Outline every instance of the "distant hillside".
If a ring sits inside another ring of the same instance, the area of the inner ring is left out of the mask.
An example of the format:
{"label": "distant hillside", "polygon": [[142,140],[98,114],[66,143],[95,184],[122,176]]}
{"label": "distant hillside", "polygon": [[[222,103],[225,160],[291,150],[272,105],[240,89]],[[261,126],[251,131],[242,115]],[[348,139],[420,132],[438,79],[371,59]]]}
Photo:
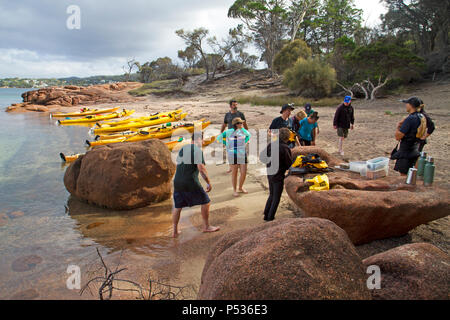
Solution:
{"label": "distant hillside", "polygon": [[[114,76],[94,76],[83,78],[78,77],[56,78],[41,78],[37,79],[23,78],[10,78],[0,79],[0,87],[15,88],[40,88],[52,86],[62,86],[67,85],[86,86],[100,84],[121,82],[125,81],[125,75],[116,75]],[[131,81],[137,81],[137,76],[133,74],[130,78]]]}

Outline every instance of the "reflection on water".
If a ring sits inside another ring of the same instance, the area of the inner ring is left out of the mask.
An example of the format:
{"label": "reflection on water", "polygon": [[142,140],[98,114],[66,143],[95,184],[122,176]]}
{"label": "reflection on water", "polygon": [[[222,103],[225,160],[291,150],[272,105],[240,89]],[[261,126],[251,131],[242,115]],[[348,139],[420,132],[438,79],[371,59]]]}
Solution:
{"label": "reflection on water", "polygon": [[89,138],[88,128],[81,126],[66,127],[56,126],[54,120],[43,114],[10,114],[0,111],[0,286],[0,300],[15,297],[50,298],[79,298],[78,294],[66,289],[67,270],[68,264],[86,265],[97,259],[95,250],[97,246],[104,254],[112,256],[123,249],[129,251],[130,261],[147,261],[157,256],[163,261],[172,261],[167,248],[173,245],[173,240],[169,237],[171,225],[170,200],[154,206],[128,212],[111,211],[90,206],[70,197],[63,184],[65,167],[61,165],[60,152],[68,154],[85,152],[84,141]]}
{"label": "reflection on water", "polygon": [[174,241],[170,238],[171,222],[171,205],[170,201],[155,205],[150,208],[144,208],[131,211],[112,211],[91,206],[70,196],[68,203],[68,215],[75,220],[77,224],[77,229],[84,237],[92,239],[97,243],[109,248],[113,251],[124,249],[128,249],[136,253],[146,253],[151,256],[164,255],[164,249],[171,245]]}

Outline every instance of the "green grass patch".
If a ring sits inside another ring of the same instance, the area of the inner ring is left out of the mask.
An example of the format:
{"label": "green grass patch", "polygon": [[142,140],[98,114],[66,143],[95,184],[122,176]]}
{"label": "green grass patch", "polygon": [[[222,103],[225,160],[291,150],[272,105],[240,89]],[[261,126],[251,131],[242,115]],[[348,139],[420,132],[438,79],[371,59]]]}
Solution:
{"label": "green grass patch", "polygon": [[182,83],[179,79],[173,79],[171,80],[164,80],[154,81],[150,83],[145,84],[139,88],[129,91],[129,94],[137,97],[141,97],[146,96],[152,94],[160,96],[177,94],[182,95],[191,95],[192,93],[181,89]]}
{"label": "green grass patch", "polygon": [[303,106],[308,103],[311,103],[313,107],[319,107],[336,106],[342,103],[342,98],[339,97],[325,98],[317,100],[300,97],[295,97],[284,95],[276,95],[272,96],[267,96],[263,97],[259,96],[240,96],[235,99],[241,104],[249,104],[253,106],[281,106],[288,103],[292,103],[296,106]]}

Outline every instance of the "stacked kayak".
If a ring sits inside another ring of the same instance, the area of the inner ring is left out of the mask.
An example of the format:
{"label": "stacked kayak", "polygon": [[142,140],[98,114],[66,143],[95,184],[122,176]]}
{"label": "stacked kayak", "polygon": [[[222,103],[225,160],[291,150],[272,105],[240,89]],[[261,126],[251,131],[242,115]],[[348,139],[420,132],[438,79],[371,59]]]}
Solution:
{"label": "stacked kayak", "polygon": [[63,113],[51,114],[52,117],[57,118],[63,118],[70,117],[68,118],[79,117],[83,117],[93,115],[98,115],[107,113],[111,113],[116,111],[120,108],[118,107],[114,108],[106,109],[95,109],[83,108],[80,112],[70,113]]}
{"label": "stacked kayak", "polygon": [[150,121],[155,119],[157,117],[163,117],[168,116],[171,114],[181,114],[182,110],[181,109],[173,111],[158,113],[151,114],[150,116],[146,116],[137,118],[130,118],[125,120],[113,121],[105,121],[101,123],[99,122],[96,123],[96,126],[100,128],[112,127],[121,125],[125,125],[134,122]]}
{"label": "stacked kayak", "polygon": [[[203,119],[192,122],[178,122],[185,119],[187,115],[181,109],[165,112],[159,112],[145,116],[132,118],[127,116],[131,115],[136,111],[123,109],[122,111],[118,111],[119,108],[113,108],[100,110],[84,108],[80,112],[70,113],[62,113],[54,114],[53,117],[66,118],[57,121],[62,125],[81,125],[94,126],[90,132],[95,134],[95,141],[86,141],[89,147],[112,144],[116,143],[145,141],[152,139],[166,139],[174,137],[180,137],[176,140],[164,142],[170,151],[176,151],[185,145],[191,143],[190,139],[184,137],[189,136],[196,130],[203,131],[212,123]],[[60,157],[65,165],[76,160],[85,154],[76,154],[66,155],[60,152]],[[206,147],[215,142],[216,136],[203,140],[203,146]]]}
{"label": "stacked kayak", "polygon": [[106,133],[112,133],[128,131],[134,129],[144,128],[167,123],[176,122],[184,119],[187,115],[187,113],[177,113],[174,112],[166,114],[158,115],[151,118],[149,120],[132,122],[126,124],[114,126],[103,127],[94,129],[94,134],[98,135]]}
{"label": "stacked kayak", "polygon": [[129,116],[135,112],[135,110],[127,110],[125,109],[121,112],[114,112],[109,114],[103,115],[91,115],[76,119],[58,120],[58,123],[62,125],[82,124],[87,123],[93,123],[101,121],[106,120],[117,118],[120,118]]}
{"label": "stacked kayak", "polygon": [[[181,137],[178,141],[174,141],[168,142],[166,144],[168,147],[170,151],[177,151],[183,147],[183,146],[191,143],[191,140],[186,140],[182,138]],[[213,136],[213,137],[206,139],[203,142],[203,147],[206,147],[214,143],[217,138],[217,136]]]}
{"label": "stacked kayak", "polygon": [[142,130],[133,134],[133,133],[113,138],[114,139],[105,139],[89,142],[91,141],[86,141],[89,147],[124,142],[132,142],[143,141],[151,139],[164,139],[169,138],[173,136],[179,136],[188,133],[192,133],[196,129],[203,130],[209,126],[211,122],[206,122],[202,120],[195,123],[186,123],[172,124],[169,126],[162,126],[158,128],[154,128],[147,131]]}

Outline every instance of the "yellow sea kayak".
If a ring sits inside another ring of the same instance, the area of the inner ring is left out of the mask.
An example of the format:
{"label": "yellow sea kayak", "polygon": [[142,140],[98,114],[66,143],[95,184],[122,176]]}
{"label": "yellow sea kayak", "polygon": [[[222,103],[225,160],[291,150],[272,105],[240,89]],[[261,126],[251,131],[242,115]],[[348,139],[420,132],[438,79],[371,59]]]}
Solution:
{"label": "yellow sea kayak", "polygon": [[208,127],[211,123],[209,120],[208,122],[204,122],[192,124],[186,124],[171,128],[166,128],[158,130],[158,131],[147,134],[139,134],[130,137],[126,139],[126,142],[134,142],[147,140],[152,139],[162,139],[169,138],[173,136],[178,136],[182,135],[186,133],[192,133],[197,126],[201,131]]}
{"label": "yellow sea kayak", "polygon": [[135,118],[130,118],[125,120],[115,121],[104,121],[100,123],[98,121],[96,124],[97,127],[102,128],[107,127],[111,127],[128,124],[132,122],[136,122],[149,121],[155,118],[156,117],[168,116],[171,114],[180,114],[182,113],[182,109],[178,109],[180,110],[176,110],[167,112],[163,112],[152,114],[148,116],[146,116]]}
{"label": "yellow sea kayak", "polygon": [[68,163],[72,162],[76,160],[81,156],[85,154],[76,154],[68,156],[67,156],[62,153],[60,153],[60,156],[63,161],[64,162]]}
{"label": "yellow sea kayak", "polygon": [[97,135],[105,133],[111,133],[127,131],[134,129],[149,127],[157,125],[166,123],[179,121],[183,119],[187,116],[187,113],[178,114],[174,113],[170,113],[172,114],[162,116],[158,116],[154,117],[154,119],[146,121],[142,121],[134,122],[128,124],[111,127],[102,128],[98,128],[94,129],[94,134]]}
{"label": "yellow sea kayak", "polygon": [[103,140],[107,140],[125,137],[129,137],[143,131],[149,133],[157,131],[159,129],[167,127],[170,127],[174,124],[170,123],[166,123],[166,124],[157,125],[149,127],[141,128],[130,129],[129,131],[119,132],[118,133],[102,134],[96,135],[94,140],[96,141]]}
{"label": "yellow sea kayak", "polygon": [[[167,142],[166,144],[168,147],[170,151],[177,151],[181,149],[184,146],[191,143],[191,140],[185,140],[181,138],[180,139],[182,140]],[[213,137],[206,139],[204,139],[203,143],[203,147],[206,147],[214,143],[217,138],[217,136],[213,136]]]}
{"label": "yellow sea kayak", "polygon": [[86,141],[87,145],[91,147],[95,146],[111,144],[125,142],[132,142],[143,141],[151,139],[162,139],[169,138],[173,136],[182,135],[185,133],[192,133],[197,126],[203,130],[210,125],[211,122],[201,122],[185,124],[180,124],[163,128],[158,129],[150,132],[142,131],[132,134],[128,136],[118,137],[113,139],[109,139],[94,141]]}
{"label": "yellow sea kayak", "polygon": [[57,118],[76,117],[82,117],[92,115],[98,115],[100,114],[111,113],[116,111],[120,108],[118,107],[114,108],[106,109],[87,109],[89,108],[82,109],[83,111],[72,113],[61,113],[53,114],[50,116]]}
{"label": "yellow sea kayak", "polygon": [[103,120],[118,118],[129,116],[135,112],[135,110],[124,110],[121,112],[114,112],[110,114],[104,115],[95,116],[93,115],[78,119],[60,120],[58,120],[58,123],[62,125],[80,124],[97,122]]}

